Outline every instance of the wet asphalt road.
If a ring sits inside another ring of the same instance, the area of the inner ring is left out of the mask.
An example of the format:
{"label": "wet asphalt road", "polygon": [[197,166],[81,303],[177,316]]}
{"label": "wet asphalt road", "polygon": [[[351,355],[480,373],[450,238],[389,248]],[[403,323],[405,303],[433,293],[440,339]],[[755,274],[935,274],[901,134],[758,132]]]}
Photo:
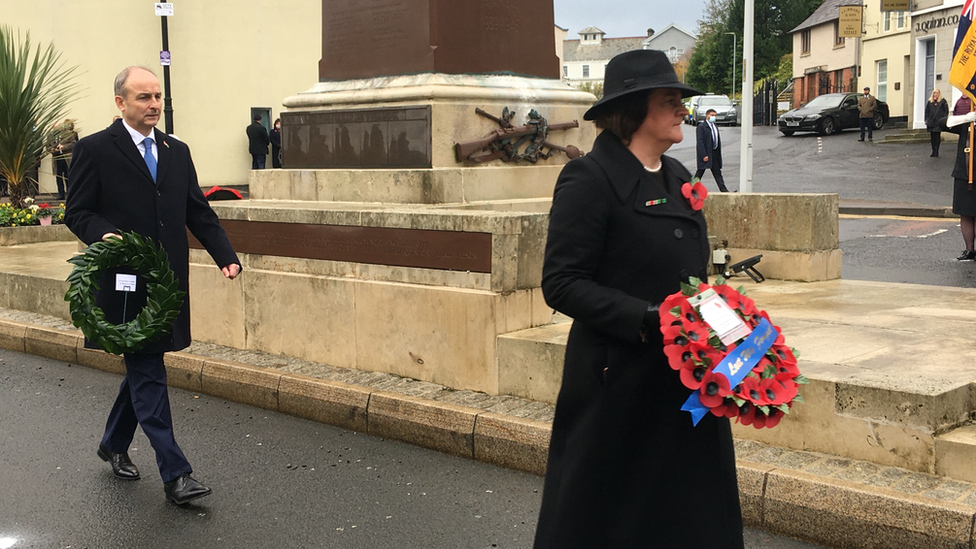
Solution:
{"label": "wet asphalt road", "polygon": [[[211,486],[215,494],[182,508],[166,502],[147,440],[140,430],[129,453],[144,477],[137,481],[119,481],[94,454],[107,412],[121,378],[115,375],[0,349],[0,547],[15,549],[248,548],[437,549],[530,548],[541,496],[542,478],[188,392],[172,389],[171,398],[178,439],[195,469],[195,476]],[[811,545],[749,529],[746,535],[748,549],[816,549]]]}

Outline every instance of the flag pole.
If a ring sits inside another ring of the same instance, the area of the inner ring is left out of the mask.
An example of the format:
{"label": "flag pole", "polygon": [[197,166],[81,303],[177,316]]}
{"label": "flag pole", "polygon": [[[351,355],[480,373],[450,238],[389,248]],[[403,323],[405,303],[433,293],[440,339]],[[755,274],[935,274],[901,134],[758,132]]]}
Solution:
{"label": "flag pole", "polygon": [[[967,152],[968,152],[968,190],[973,190],[973,157],[974,135],[974,122],[970,123],[968,140],[969,140]],[[976,105],[971,101],[970,103],[972,112],[976,111]]]}

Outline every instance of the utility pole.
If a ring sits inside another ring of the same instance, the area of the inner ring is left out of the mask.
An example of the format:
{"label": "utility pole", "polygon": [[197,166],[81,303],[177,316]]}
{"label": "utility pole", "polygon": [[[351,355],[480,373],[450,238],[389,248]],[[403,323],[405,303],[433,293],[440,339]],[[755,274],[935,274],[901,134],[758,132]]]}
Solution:
{"label": "utility pole", "polygon": [[733,46],[732,69],[732,92],[731,99],[734,103],[735,86],[736,64],[737,66],[736,58],[736,54],[737,50],[736,45],[736,34],[733,32],[727,32],[723,34],[729,34],[733,36]]}
{"label": "utility pole", "polygon": [[752,92],[754,83],[753,68],[754,46],[754,0],[745,0],[744,26],[743,33],[744,34],[742,104],[743,120],[741,127],[740,172],[740,179],[739,192],[752,192],[753,166],[753,104],[754,100]]}
{"label": "utility pole", "polygon": [[171,59],[168,41],[168,17],[173,15],[173,3],[154,3],[156,16],[160,16],[161,21],[162,49],[160,53],[160,62],[163,68],[163,109],[165,133],[173,135],[173,111],[170,82],[170,65]]}

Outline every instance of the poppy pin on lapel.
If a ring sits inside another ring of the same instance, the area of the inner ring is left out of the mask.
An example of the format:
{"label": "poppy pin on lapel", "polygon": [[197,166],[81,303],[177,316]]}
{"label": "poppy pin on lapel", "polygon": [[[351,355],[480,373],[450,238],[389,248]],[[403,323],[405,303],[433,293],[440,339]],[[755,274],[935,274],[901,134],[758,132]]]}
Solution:
{"label": "poppy pin on lapel", "polygon": [[664,204],[667,202],[667,198],[660,198],[662,199],[658,199],[647,201],[645,204],[646,207],[649,207]]}
{"label": "poppy pin on lapel", "polygon": [[163,144],[166,148],[169,148],[168,141],[167,143],[164,139]]}

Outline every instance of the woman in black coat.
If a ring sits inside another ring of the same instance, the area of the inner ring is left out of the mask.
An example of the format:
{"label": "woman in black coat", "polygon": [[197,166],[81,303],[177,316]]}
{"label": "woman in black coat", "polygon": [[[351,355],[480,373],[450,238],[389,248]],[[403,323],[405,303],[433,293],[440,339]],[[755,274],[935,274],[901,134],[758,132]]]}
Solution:
{"label": "woman in black coat", "polygon": [[271,145],[272,163],[273,168],[282,168],[281,159],[281,123],[280,118],[274,120],[273,127],[269,135]]}
{"label": "woman in black coat", "polygon": [[941,141],[941,135],[942,129],[940,120],[948,116],[948,106],[946,100],[941,97],[940,89],[934,88],[930,100],[926,102],[924,117],[927,131],[930,132],[931,147],[932,151],[929,157],[938,157]]}
{"label": "woman in black coat", "polygon": [[743,541],[732,438],[728,419],[707,415],[696,427],[681,406],[690,394],[665,357],[656,306],[691,276],[706,278],[709,251],[705,218],[682,194],[681,189],[692,177],[680,162],[662,154],[682,139],[683,97],[700,94],[679,82],[665,53],[640,49],[615,56],[606,67],[605,96],[583,116],[603,129],[590,153],[565,165],[554,190],[542,286],[548,304],[575,319],[567,345],[562,385],[557,402],[541,511],[535,541],[535,549],[689,548],[742,549]]}
{"label": "woman in black coat", "polygon": [[959,136],[957,148],[957,153],[952,174],[954,182],[952,208],[953,213],[960,215],[960,225],[965,247],[963,251],[956,259],[960,261],[971,261],[976,260],[976,249],[973,244],[976,239],[976,191],[973,186],[969,184],[970,177],[969,170],[969,142],[970,126],[976,118],[976,113],[971,112],[971,106],[968,97],[964,96],[954,105],[953,116],[944,117],[937,122],[942,130],[955,133]]}

